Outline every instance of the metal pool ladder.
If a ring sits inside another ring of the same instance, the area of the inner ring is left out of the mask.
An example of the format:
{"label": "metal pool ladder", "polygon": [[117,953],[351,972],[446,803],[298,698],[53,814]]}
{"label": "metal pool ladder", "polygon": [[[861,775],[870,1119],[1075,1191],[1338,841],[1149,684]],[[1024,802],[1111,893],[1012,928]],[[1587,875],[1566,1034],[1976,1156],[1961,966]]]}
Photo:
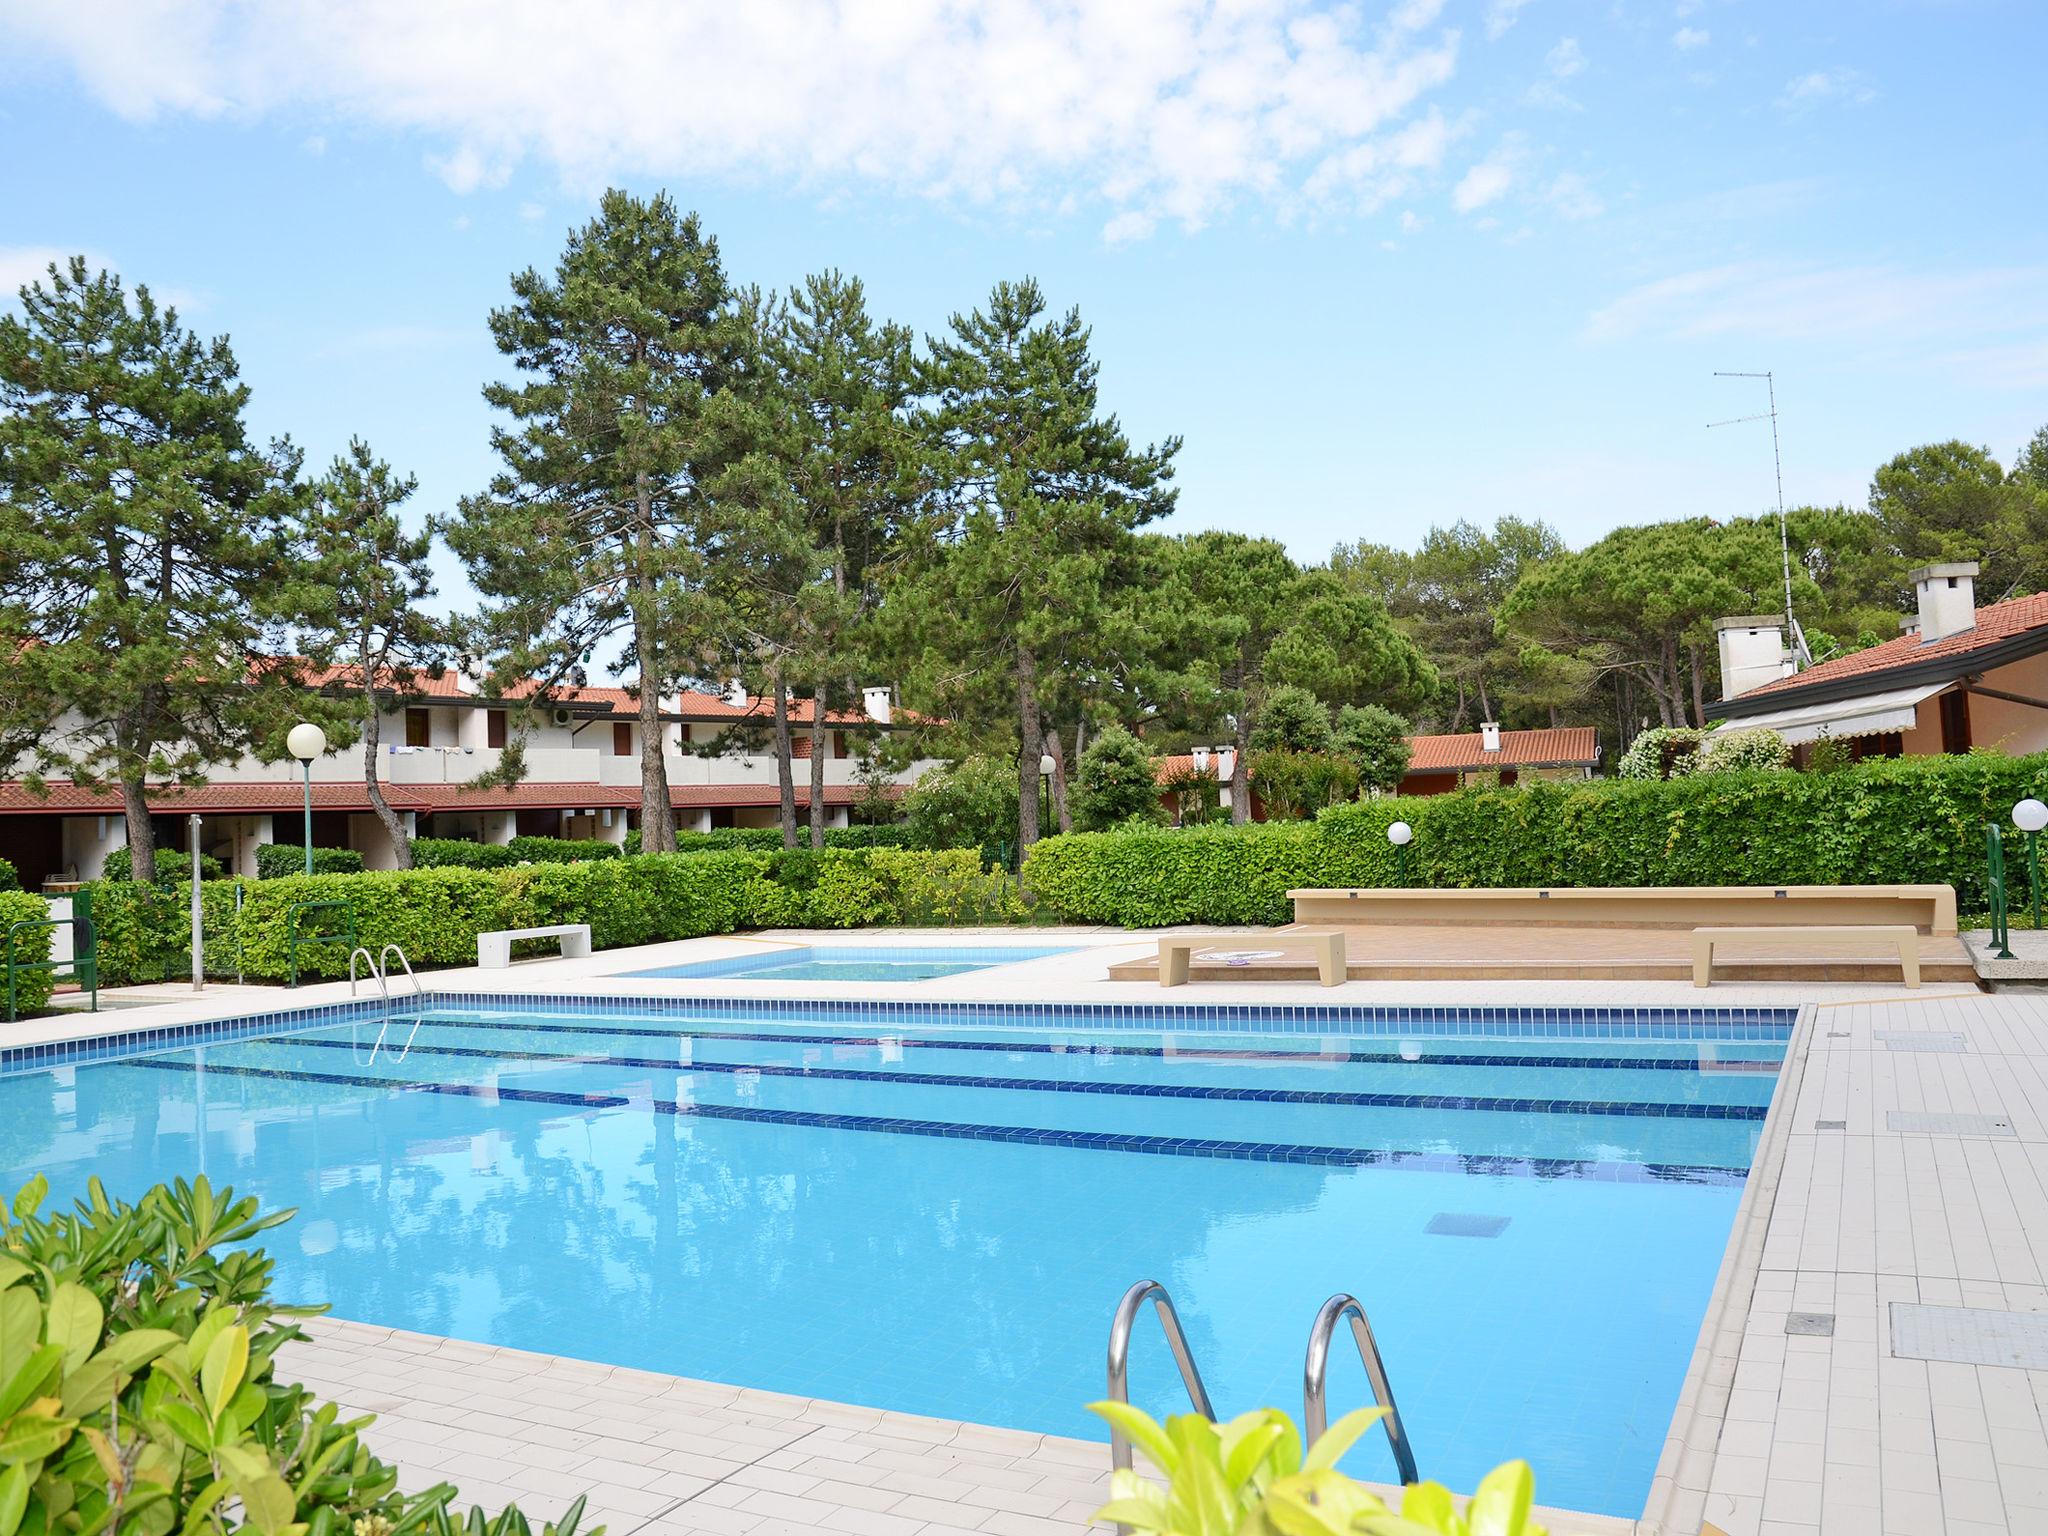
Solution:
{"label": "metal pool ladder", "polygon": [[[388,983],[388,957],[395,955],[412,985],[411,997],[416,1003],[423,995],[423,990],[401,946],[394,942],[386,944],[378,955],[373,957],[365,946],[357,946],[350,954],[350,978],[351,996],[357,995],[357,961],[359,956],[366,964],[368,975],[376,981],[383,1003],[382,1022],[368,1060],[372,1065],[385,1045],[386,1035],[392,1022],[392,998]],[[416,1011],[411,1031],[397,1058],[401,1062],[406,1058],[423,1020],[423,1011]]]}
{"label": "metal pool ladder", "polygon": [[[1214,1409],[1190,1350],[1168,1291],[1154,1280],[1142,1280],[1128,1289],[1116,1308],[1109,1341],[1107,1395],[1111,1401],[1129,1404],[1129,1354],[1131,1334],[1144,1302],[1151,1299],[1193,1407],[1204,1417],[1215,1421]],[[1118,1427],[1112,1426],[1112,1468],[1128,1471],[1133,1465],[1133,1445]]]}
{"label": "metal pool ladder", "polygon": [[1322,1305],[1311,1331],[1304,1367],[1304,1399],[1303,1430],[1305,1442],[1312,1445],[1327,1429],[1327,1379],[1328,1353],[1336,1327],[1347,1317],[1376,1402],[1388,1411],[1382,1421],[1403,1487],[1420,1481],[1410,1443],[1363,1306],[1351,1295],[1339,1292]]}

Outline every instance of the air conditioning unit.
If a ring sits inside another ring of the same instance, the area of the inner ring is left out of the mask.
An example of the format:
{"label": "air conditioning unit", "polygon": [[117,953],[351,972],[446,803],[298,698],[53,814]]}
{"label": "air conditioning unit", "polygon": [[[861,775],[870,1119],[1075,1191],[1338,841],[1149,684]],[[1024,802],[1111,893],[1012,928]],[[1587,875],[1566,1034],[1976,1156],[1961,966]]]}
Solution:
{"label": "air conditioning unit", "polygon": [[571,723],[572,715],[567,709],[559,708],[553,711],[553,722],[559,726],[566,726]]}

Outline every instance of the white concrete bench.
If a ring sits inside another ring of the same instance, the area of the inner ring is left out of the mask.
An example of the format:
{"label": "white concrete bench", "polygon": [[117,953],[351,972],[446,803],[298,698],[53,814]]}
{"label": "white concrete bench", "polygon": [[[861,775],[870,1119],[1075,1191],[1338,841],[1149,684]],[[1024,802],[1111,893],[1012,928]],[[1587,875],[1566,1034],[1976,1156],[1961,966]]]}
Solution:
{"label": "white concrete bench", "polygon": [[590,925],[581,923],[479,933],[477,941],[479,969],[508,968],[511,958],[511,947],[514,941],[559,937],[561,958],[587,958],[593,952]]}
{"label": "white concrete bench", "polygon": [[[1324,933],[1275,933],[1258,935],[1256,943],[1262,948],[1309,947],[1316,956],[1320,983],[1326,987],[1338,986],[1347,979],[1348,971],[1344,935],[1337,932]],[[1216,940],[1163,936],[1159,939],[1159,978],[1163,988],[1188,984],[1193,956],[1197,947],[1215,948]]]}
{"label": "white concrete bench", "polygon": [[1748,947],[1759,946],[1796,951],[1810,956],[1816,948],[1839,950],[1846,940],[1850,949],[1877,943],[1896,950],[1906,987],[1920,987],[1919,931],[1911,925],[1860,925],[1705,927],[1693,929],[1693,981],[1696,988],[1710,985],[1714,949],[1717,944],[1737,941]]}

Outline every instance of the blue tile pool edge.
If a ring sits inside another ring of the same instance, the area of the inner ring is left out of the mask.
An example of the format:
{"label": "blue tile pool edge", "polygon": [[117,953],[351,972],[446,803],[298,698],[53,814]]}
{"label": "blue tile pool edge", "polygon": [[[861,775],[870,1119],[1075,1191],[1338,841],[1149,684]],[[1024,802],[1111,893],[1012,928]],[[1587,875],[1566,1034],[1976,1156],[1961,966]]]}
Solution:
{"label": "blue tile pool edge", "polygon": [[[704,1016],[754,1020],[795,1012],[829,1019],[965,1027],[1040,1026],[1299,1034],[1346,1033],[1347,1027],[1400,1025],[1419,1033],[1453,1028],[1462,1035],[1530,1036],[1532,1029],[1556,1038],[1658,1038],[1641,1032],[1684,1028],[1693,1039],[1788,1040],[1800,1011],[1795,1007],[1665,1007],[1643,1006],[1524,1008],[1487,1005],[1393,1006],[1375,1005],[962,1002],[837,999],[708,998],[661,995],[592,995],[428,990],[421,997],[425,1008],[570,1013],[593,1017]],[[387,1006],[381,997],[348,1000],[17,1046],[0,1046],[0,1073],[102,1060],[383,1016]],[[408,998],[393,1014],[412,1012]]]}
{"label": "blue tile pool edge", "polygon": [[745,955],[618,973],[622,978],[649,979],[743,979],[754,973],[790,965],[844,962],[884,964],[957,963],[964,968],[984,969],[1075,952],[1077,946],[882,946],[847,944],[820,944],[794,946]]}

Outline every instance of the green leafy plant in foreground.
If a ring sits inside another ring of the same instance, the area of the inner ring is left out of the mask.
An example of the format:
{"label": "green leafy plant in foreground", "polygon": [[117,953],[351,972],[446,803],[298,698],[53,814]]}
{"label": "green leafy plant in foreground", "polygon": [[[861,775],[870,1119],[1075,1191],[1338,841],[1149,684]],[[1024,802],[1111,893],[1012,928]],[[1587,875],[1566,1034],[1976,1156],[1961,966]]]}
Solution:
{"label": "green leafy plant in foreground", "polygon": [[1507,1462],[1489,1474],[1462,1510],[1444,1485],[1425,1481],[1404,1489],[1398,1510],[1335,1467],[1338,1460],[1386,1413],[1382,1407],[1360,1409],[1335,1422],[1305,1453],[1294,1423],[1278,1409],[1257,1410],[1220,1424],[1195,1414],[1173,1417],[1163,1425],[1128,1404],[1098,1401],[1090,1408],[1124,1434],[1164,1477],[1163,1487],[1131,1469],[1113,1475],[1111,1500],[1094,1517],[1128,1527],[1142,1536],[1197,1536],[1547,1536],[1532,1517],[1533,1475],[1526,1461]]}
{"label": "green leafy plant in foreground", "polygon": [[[0,1536],[231,1536],[456,1536],[531,1536],[527,1520],[515,1507],[489,1520],[477,1509],[460,1523],[449,1514],[450,1484],[409,1496],[398,1493],[395,1470],[370,1454],[357,1437],[370,1418],[345,1420],[302,1387],[276,1381],[273,1360],[281,1345],[303,1336],[292,1320],[325,1309],[281,1307],[267,1301],[274,1263],[249,1241],[290,1217],[290,1211],[259,1214],[257,1202],[199,1180],[152,1188],[136,1205],[110,1201],[97,1179],[71,1213],[39,1215],[48,1182],[38,1175],[0,1216]],[[579,1499],[549,1535],[573,1536],[583,1509]]]}

